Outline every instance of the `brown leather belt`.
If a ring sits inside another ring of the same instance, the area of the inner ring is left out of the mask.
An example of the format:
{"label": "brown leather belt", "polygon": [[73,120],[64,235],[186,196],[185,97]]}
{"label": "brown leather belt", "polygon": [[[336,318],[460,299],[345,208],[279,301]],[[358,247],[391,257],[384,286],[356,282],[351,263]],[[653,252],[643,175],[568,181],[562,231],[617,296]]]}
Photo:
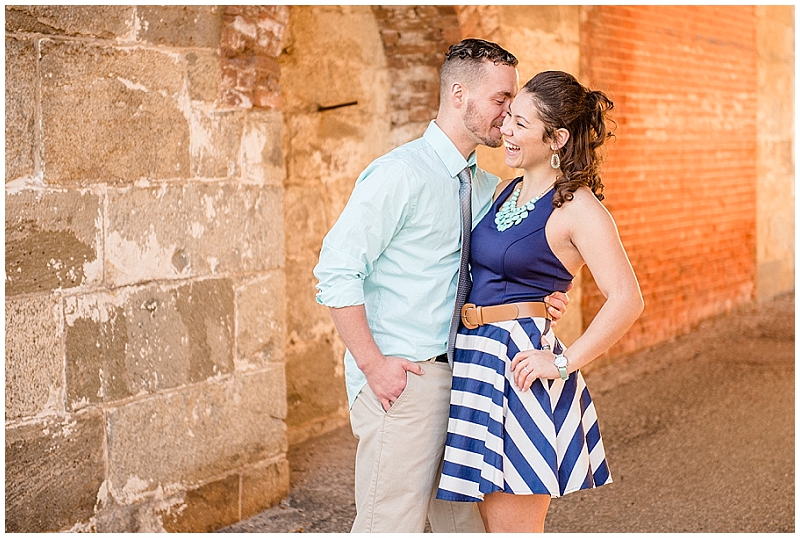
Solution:
{"label": "brown leather belt", "polygon": [[539,317],[548,319],[552,319],[547,311],[547,305],[543,302],[520,302],[507,304],[491,306],[478,306],[468,303],[463,306],[461,312],[461,320],[465,327],[469,329],[474,329],[485,324],[530,317]]}

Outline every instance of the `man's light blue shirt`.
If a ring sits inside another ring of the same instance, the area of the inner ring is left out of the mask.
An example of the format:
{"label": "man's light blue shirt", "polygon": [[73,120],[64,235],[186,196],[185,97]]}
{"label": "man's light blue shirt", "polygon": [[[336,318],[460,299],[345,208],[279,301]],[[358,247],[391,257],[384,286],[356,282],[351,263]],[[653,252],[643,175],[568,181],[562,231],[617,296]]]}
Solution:
{"label": "man's light blue shirt", "polygon": [[[461,234],[458,172],[471,166],[473,180],[472,195],[473,226],[477,224],[489,209],[498,178],[477,167],[475,151],[466,159],[433,120],[422,137],[399,147],[371,163],[359,176],[350,198],[339,218],[324,239],[319,262],[314,271],[318,284],[317,303],[336,308],[365,304],[368,323],[378,347],[384,355],[401,357],[414,361],[424,361],[446,352],[449,326],[454,306],[461,245]],[[344,358],[346,387],[350,406],[367,381],[348,349]]]}

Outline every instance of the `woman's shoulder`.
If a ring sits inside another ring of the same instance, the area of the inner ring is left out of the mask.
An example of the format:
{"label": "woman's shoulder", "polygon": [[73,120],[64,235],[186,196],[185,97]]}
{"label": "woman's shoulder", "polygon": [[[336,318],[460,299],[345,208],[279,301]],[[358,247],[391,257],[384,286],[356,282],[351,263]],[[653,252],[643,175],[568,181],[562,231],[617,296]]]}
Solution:
{"label": "woman's shoulder", "polygon": [[596,218],[606,219],[611,217],[610,213],[604,205],[594,194],[588,187],[580,187],[573,192],[573,199],[563,204],[559,211],[565,216],[575,216],[580,222],[588,222]]}
{"label": "woman's shoulder", "polygon": [[582,186],[574,191],[574,199],[579,200],[583,203],[601,203],[594,194],[588,186]]}
{"label": "woman's shoulder", "polygon": [[592,207],[603,207],[601,202],[597,198],[588,187],[582,186],[572,192],[572,199],[568,201],[565,200],[561,208],[567,210],[585,210]]}

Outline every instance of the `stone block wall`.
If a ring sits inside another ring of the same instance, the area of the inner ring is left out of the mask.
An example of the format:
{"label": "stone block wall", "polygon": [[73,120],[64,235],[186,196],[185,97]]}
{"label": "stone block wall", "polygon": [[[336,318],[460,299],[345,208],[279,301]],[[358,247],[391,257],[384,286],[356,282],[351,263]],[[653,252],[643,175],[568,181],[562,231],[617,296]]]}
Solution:
{"label": "stone block wall", "polygon": [[[249,27],[231,7],[6,6],[6,513],[6,531],[211,531],[277,503],[288,491],[284,350],[286,324],[282,121],[275,68],[289,8],[257,10]],[[233,82],[226,78],[230,64],[248,72]]]}

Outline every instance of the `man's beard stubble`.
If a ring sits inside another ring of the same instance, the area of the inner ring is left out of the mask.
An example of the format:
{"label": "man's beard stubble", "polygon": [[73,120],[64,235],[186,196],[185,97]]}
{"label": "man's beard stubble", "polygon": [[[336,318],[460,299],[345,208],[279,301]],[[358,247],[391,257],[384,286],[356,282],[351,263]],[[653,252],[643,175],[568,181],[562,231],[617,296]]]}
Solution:
{"label": "man's beard stubble", "polygon": [[[481,144],[494,148],[502,146],[502,137],[495,139],[486,134],[481,133],[482,122],[475,109],[475,107],[472,101],[468,101],[464,117],[464,126],[479,140]],[[500,124],[496,125],[497,120],[492,120],[492,127],[499,127],[503,124],[501,119]]]}

